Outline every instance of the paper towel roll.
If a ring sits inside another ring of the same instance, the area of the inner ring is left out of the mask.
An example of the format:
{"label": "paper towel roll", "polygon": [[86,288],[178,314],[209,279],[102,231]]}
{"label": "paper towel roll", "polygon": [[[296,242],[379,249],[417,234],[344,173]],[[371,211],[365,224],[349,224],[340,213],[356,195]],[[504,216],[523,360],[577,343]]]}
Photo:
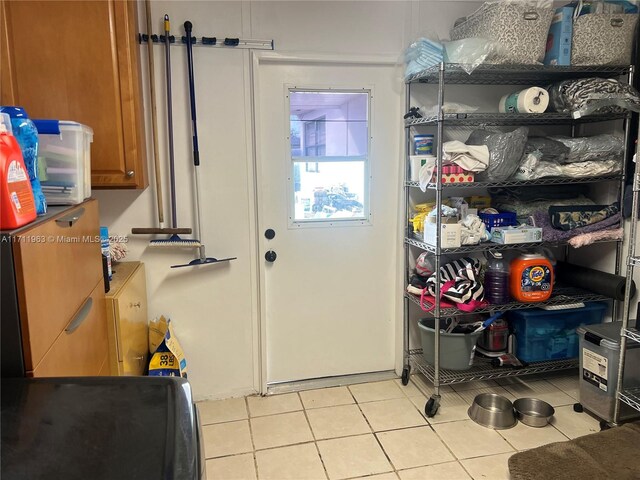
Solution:
{"label": "paper towel roll", "polygon": [[548,107],[549,101],[549,94],[545,89],[538,87],[532,87],[527,89],[503,96],[500,101],[498,110],[502,113],[544,113]]}

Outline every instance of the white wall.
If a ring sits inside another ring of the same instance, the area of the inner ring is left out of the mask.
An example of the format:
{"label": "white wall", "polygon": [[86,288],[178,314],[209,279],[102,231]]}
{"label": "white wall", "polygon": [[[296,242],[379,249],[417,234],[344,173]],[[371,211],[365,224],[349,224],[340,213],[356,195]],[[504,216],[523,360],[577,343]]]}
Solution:
{"label": "white wall", "polygon": [[[192,260],[192,251],[147,248],[147,238],[130,236],[128,260],[142,260],[146,265],[150,316],[166,314],[174,320],[177,334],[187,355],[191,383],[197,398],[219,398],[253,392],[259,388],[257,324],[258,320],[257,286],[258,264],[252,143],[250,55],[247,50],[194,48],[201,158],[203,235],[209,256],[238,256],[237,260],[228,264],[192,269],[170,270],[170,265]],[[155,33],[160,31],[162,14],[170,14],[173,34],[183,35],[182,23],[187,19],[193,22],[195,36],[237,37],[274,40],[277,52],[326,53],[342,55],[392,55],[400,59],[407,42],[419,35],[433,35],[446,38],[452,21],[478,8],[478,2],[398,1],[257,1],[253,2],[185,1],[152,1]],[[193,226],[193,181],[185,49],[172,48],[175,141],[179,220],[179,226]],[[129,234],[131,227],[156,226],[154,189],[142,191],[93,191],[100,202],[101,222],[114,233]],[[163,47],[155,46],[155,55],[161,162],[166,163],[166,117]],[[141,47],[146,111],[150,112],[146,69],[146,47]],[[163,173],[165,197],[165,213],[169,213],[167,168]],[[398,287],[397,296],[399,333],[401,329],[401,301]],[[401,126],[389,136],[400,142],[403,132]],[[401,252],[396,252],[396,270],[401,271]],[[397,76],[398,94],[403,93],[402,79]],[[151,138],[150,118],[147,112],[147,137]],[[140,8],[140,23],[144,26],[144,10]],[[149,154],[149,169],[153,159]]]}

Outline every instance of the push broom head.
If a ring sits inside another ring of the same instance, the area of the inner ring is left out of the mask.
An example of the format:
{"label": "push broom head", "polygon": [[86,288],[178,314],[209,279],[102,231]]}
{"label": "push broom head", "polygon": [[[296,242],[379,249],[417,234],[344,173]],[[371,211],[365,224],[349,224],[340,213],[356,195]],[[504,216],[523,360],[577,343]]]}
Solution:
{"label": "push broom head", "polygon": [[201,246],[200,240],[194,239],[183,239],[176,234],[175,234],[167,239],[155,239],[150,241],[149,246],[152,247],[178,247],[197,248]]}

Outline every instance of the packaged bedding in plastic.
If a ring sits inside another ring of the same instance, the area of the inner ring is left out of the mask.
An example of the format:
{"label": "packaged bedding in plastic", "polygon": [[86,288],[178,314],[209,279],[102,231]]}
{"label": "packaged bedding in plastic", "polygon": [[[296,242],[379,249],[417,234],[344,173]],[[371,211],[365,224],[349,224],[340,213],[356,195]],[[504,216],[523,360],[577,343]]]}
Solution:
{"label": "packaged bedding in plastic", "polygon": [[550,105],[555,111],[562,113],[571,113],[574,118],[578,118],[595,113],[611,113],[620,112],[624,109],[640,112],[640,95],[632,86],[620,82],[614,79],[592,78],[565,80],[551,85],[547,89],[549,93]]}
{"label": "packaged bedding in plastic", "polygon": [[487,145],[490,155],[488,168],[483,172],[476,175],[476,181],[489,181],[493,182],[504,181],[510,178],[517,170],[522,158],[527,140],[528,128],[521,127],[513,131],[506,133],[487,130],[482,129],[474,130],[466,141],[467,145]]}
{"label": "packaged bedding in plastic", "polygon": [[[622,158],[624,151],[624,142],[623,138],[610,134],[603,134],[587,137],[577,137],[573,138],[569,137],[557,136],[551,137],[550,140],[558,142],[564,145],[568,149],[568,153],[566,157],[557,159],[558,163],[571,163],[605,159],[615,159]],[[546,156],[543,151],[543,156],[544,160],[550,160]]]}

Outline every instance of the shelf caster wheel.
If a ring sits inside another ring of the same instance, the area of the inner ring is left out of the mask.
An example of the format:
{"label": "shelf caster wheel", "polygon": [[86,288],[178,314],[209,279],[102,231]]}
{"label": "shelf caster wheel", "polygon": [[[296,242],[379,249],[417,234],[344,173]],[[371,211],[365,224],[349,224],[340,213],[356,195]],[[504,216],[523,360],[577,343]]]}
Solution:
{"label": "shelf caster wheel", "polygon": [[410,367],[405,367],[402,372],[402,378],[401,376],[402,385],[404,386],[408,385],[410,377]]}
{"label": "shelf caster wheel", "polygon": [[438,410],[439,406],[439,398],[437,398],[431,397],[427,402],[425,406],[425,413],[428,418],[431,418],[435,416]]}
{"label": "shelf caster wheel", "polygon": [[583,413],[584,411],[584,409],[581,403],[575,403],[573,406],[573,411],[577,413]]}

